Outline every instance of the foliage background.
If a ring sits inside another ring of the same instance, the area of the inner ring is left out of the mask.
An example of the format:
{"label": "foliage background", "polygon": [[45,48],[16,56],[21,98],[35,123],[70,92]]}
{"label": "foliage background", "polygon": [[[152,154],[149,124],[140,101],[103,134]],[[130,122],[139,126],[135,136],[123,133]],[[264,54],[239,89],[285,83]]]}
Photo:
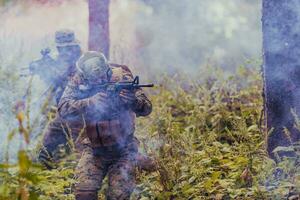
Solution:
{"label": "foliage background", "polygon": [[[242,66],[234,74],[225,78],[221,69],[213,68],[200,72],[201,80],[189,80],[187,76],[177,74],[172,77],[164,76],[158,78],[159,83],[150,94],[154,107],[154,111],[150,117],[139,119],[136,132],[141,142],[141,151],[155,157],[159,166],[159,170],[150,174],[139,173],[137,180],[137,187],[131,199],[272,199],[283,199],[296,194],[299,186],[298,158],[287,158],[282,160],[277,164],[268,159],[265,150],[265,136],[263,132],[262,115],[262,100],[261,96],[262,86],[261,75],[258,67],[255,69]],[[17,126],[9,135],[7,139],[10,143],[12,138],[18,136],[23,141],[18,150],[18,158],[16,163],[10,162],[7,155],[6,161],[0,164],[0,200],[20,199],[24,200],[31,199],[74,199],[72,192],[74,169],[78,155],[72,154],[62,160],[57,169],[48,171],[40,167],[35,161],[36,152],[30,146],[30,138],[32,121],[28,121],[28,110],[22,110],[17,108],[14,113]],[[105,184],[100,195],[103,200],[106,188]]]}
{"label": "foliage background", "polygon": [[[202,1],[199,13],[197,9],[186,13],[182,12],[180,1],[167,1],[158,9],[152,9],[135,1],[121,1],[125,4],[115,5],[119,15],[112,15],[113,28],[112,37],[114,41],[112,56],[114,61],[133,65],[134,71],[149,71],[158,76],[151,77],[157,86],[149,94],[154,106],[154,111],[150,117],[139,119],[136,133],[141,142],[140,151],[152,155],[158,160],[159,170],[150,174],[140,173],[137,179],[137,186],[132,199],[251,199],[279,199],[296,198],[299,193],[300,179],[298,157],[281,159],[277,164],[268,159],[265,150],[265,138],[262,111],[262,82],[259,62],[253,61],[246,62],[243,67],[238,65],[247,57],[259,57],[261,46],[259,1],[237,0],[233,2],[223,1]],[[40,102],[40,95],[47,87],[38,79],[19,78],[20,69],[36,58],[40,49],[49,46],[53,48],[53,32],[61,28],[70,28],[75,30],[83,44],[86,44],[87,28],[83,21],[87,21],[87,12],[78,12],[87,6],[80,1],[73,1],[71,5],[66,3],[57,8],[51,7],[44,9],[38,6],[29,7],[25,1],[18,1],[18,6],[0,7],[0,47],[5,50],[0,52],[0,116],[1,120],[0,131],[1,160],[0,167],[0,200],[74,199],[72,192],[74,170],[78,155],[72,154],[63,159],[56,170],[48,171],[36,163],[36,149],[45,124],[48,103],[44,97]],[[299,151],[296,143],[294,146],[278,149],[282,151]],[[149,42],[141,45],[132,42],[138,36]],[[57,18],[58,13],[68,19],[64,21]],[[107,187],[104,185],[100,195],[101,200]],[[209,67],[207,63],[213,63],[222,68]],[[187,10],[197,8],[192,3]],[[83,14],[73,18],[74,12]],[[123,37],[113,33],[124,32]],[[169,5],[174,12],[168,13]],[[35,27],[27,26],[34,23]],[[127,29],[122,26],[132,27]],[[158,3],[153,0],[152,4]]]}

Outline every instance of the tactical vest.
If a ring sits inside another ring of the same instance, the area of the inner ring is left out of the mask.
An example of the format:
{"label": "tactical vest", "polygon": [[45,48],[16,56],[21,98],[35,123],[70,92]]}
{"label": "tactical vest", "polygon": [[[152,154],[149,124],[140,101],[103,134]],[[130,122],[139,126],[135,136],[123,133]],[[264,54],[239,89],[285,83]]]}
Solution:
{"label": "tactical vest", "polygon": [[[103,148],[108,148],[112,150],[119,150],[126,146],[127,143],[133,138],[133,134],[135,129],[135,114],[132,110],[123,108],[116,108],[121,110],[119,110],[118,116],[112,116],[107,118],[109,119],[102,120],[88,124],[86,128],[86,134],[90,142],[91,146],[95,149],[102,151]],[[111,64],[110,66],[112,70],[112,74],[111,81],[114,82],[123,81],[127,81],[131,78],[128,75],[132,77],[131,73],[127,67],[121,65]],[[113,115],[112,112],[107,114]]]}

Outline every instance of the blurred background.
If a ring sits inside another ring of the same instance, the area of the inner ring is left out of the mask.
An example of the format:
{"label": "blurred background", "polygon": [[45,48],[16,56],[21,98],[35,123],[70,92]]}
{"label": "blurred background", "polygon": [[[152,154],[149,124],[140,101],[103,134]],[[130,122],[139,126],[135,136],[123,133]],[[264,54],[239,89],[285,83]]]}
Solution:
{"label": "blurred background", "polygon": [[[111,40],[112,44],[111,53],[111,60],[128,64],[135,62],[153,69],[178,68],[192,71],[205,65],[210,64],[231,68],[242,63],[246,59],[258,59],[261,54],[261,27],[260,23],[261,13],[261,4],[259,0],[234,0],[230,1],[224,0],[194,0],[178,1],[166,0],[162,1],[156,0],[112,0],[110,11]],[[82,0],[62,1],[56,3],[48,4],[32,1],[21,1],[1,8],[0,35],[2,49],[1,55],[6,57],[12,54],[14,50],[18,51],[21,43],[26,58],[39,56],[39,49],[53,45],[53,36],[55,31],[64,28],[73,29],[86,50],[88,35],[88,13],[87,2]],[[138,48],[139,52],[135,52]]]}
{"label": "blurred background", "polygon": [[[262,45],[261,20],[261,2],[257,0],[188,0],[182,1],[166,0],[162,1],[156,0],[112,0],[110,8],[111,54],[110,61],[129,65],[133,70],[134,74],[147,78],[144,72],[154,75],[181,73],[187,74],[193,77],[210,66],[220,67],[229,73],[242,65],[252,66],[253,61],[260,61]],[[17,123],[12,109],[18,100],[24,96],[29,82],[29,78],[20,77],[21,68],[27,67],[31,61],[40,58],[40,50],[47,47],[52,49],[52,56],[56,55],[54,40],[54,32],[60,29],[71,29],[75,31],[76,36],[84,50],[87,50],[88,36],[88,6],[85,0],[66,0],[48,1],[31,0],[25,1],[0,2],[0,79],[0,86],[1,90],[0,99],[0,150],[6,145],[7,134]],[[39,107],[35,106],[46,87],[38,77],[32,81],[32,118],[39,116]],[[12,145],[12,153],[16,147]],[[0,160],[4,157],[0,154]]]}

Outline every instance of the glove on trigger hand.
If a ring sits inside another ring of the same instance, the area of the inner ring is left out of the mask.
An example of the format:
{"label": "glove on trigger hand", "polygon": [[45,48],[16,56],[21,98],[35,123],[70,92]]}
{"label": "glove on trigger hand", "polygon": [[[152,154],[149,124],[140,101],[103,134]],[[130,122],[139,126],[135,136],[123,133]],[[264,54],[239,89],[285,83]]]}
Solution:
{"label": "glove on trigger hand", "polygon": [[94,95],[95,96],[90,97],[90,101],[89,103],[93,105],[96,111],[98,109],[104,110],[102,109],[107,109],[109,106],[108,95],[106,93],[100,92]]}
{"label": "glove on trigger hand", "polygon": [[121,101],[124,105],[131,106],[133,106],[136,102],[137,99],[135,95],[135,92],[128,90],[124,89],[122,90],[121,91],[119,95],[121,100]]}

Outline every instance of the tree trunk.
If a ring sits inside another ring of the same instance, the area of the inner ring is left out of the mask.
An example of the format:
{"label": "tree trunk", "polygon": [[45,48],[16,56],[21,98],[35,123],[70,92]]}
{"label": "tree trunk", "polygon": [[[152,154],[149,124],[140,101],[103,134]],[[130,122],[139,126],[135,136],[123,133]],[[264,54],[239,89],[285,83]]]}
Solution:
{"label": "tree trunk", "polygon": [[89,0],[89,46],[89,50],[96,51],[100,51],[104,53],[107,58],[109,58],[110,41],[109,36],[109,10],[110,0]]}
{"label": "tree trunk", "polygon": [[[300,28],[299,20],[300,16],[299,10],[300,6],[300,0],[263,0],[263,15],[262,19],[263,31],[264,68],[264,73],[265,89],[264,93],[265,97],[265,108],[267,129],[270,132],[267,138],[268,147],[267,148],[269,155],[274,158],[274,154],[272,152],[277,146],[288,146],[294,142],[299,141],[300,137],[299,131],[294,127],[295,119],[292,111],[298,115],[300,112]],[[287,155],[283,153],[279,155]]]}

